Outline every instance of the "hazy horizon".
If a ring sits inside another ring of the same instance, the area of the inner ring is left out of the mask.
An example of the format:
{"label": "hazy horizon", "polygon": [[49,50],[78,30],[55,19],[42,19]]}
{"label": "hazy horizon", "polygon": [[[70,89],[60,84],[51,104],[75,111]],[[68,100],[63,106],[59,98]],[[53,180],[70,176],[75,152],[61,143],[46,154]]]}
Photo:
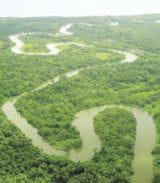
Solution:
{"label": "hazy horizon", "polygon": [[104,0],[81,0],[77,1],[73,0],[53,0],[40,0],[42,1],[36,0],[14,0],[12,1],[6,0],[3,2],[1,2],[0,11],[0,16],[3,17],[25,17],[48,16],[96,16],[119,15],[128,15],[147,14],[151,14],[160,13],[160,1],[158,0],[147,1],[145,0],[135,0],[131,2],[132,1],[124,0],[114,0],[110,1]]}

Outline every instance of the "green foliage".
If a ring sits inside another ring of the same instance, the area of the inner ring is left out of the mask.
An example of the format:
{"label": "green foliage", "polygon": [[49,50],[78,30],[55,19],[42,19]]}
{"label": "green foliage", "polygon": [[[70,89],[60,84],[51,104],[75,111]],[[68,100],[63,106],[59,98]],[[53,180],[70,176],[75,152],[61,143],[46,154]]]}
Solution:
{"label": "green foliage", "polygon": [[[16,106],[20,112],[33,126],[37,128],[40,135],[51,144],[61,149],[69,149],[81,146],[81,141],[78,133],[75,128],[71,127],[71,123],[74,119],[76,113],[84,109],[107,104],[115,104],[138,105],[150,112],[154,117],[157,129],[157,142],[156,147],[153,153],[154,157],[154,165],[155,183],[159,182],[160,178],[160,101],[160,88],[159,84],[160,80],[160,38],[159,33],[160,29],[160,25],[152,23],[156,20],[160,19],[160,15],[147,15],[145,16],[121,17],[102,17],[68,18],[28,18],[24,19],[14,18],[0,18],[0,103],[1,105],[10,98],[37,87],[46,81],[66,72],[79,68],[84,68],[90,66],[96,66],[89,69],[81,71],[80,74],[69,79],[63,77],[61,81],[42,90],[37,92],[31,93],[19,100]],[[95,117],[95,129],[102,141],[102,147],[101,151],[96,153],[91,162],[81,163],[74,163],[66,159],[53,156],[49,157],[45,155],[32,145],[32,144],[16,127],[6,120],[6,118],[0,111],[0,160],[0,182],[9,183],[33,183],[59,183],[103,183],[115,183],[119,182],[124,183],[128,183],[132,172],[131,165],[133,157],[132,147],[134,143],[135,129],[135,122],[131,114],[125,111],[118,109],[108,109]],[[22,38],[25,43],[24,49],[30,52],[37,52],[46,51],[45,44],[52,42],[74,42],[84,43],[92,46],[87,48],[80,48],[75,46],[61,47],[63,51],[57,56],[33,56],[15,55],[9,50],[13,45],[8,38],[11,34],[17,34],[22,32],[27,32],[44,33],[44,36],[38,34],[27,36]],[[121,55],[109,51],[110,49],[129,50],[136,52],[140,57],[135,63],[125,64],[122,65],[118,64],[124,57]],[[76,24],[71,29],[75,34],[67,37],[63,36],[54,37],[61,26],[71,22]],[[120,22],[120,26],[111,27],[109,21],[116,21]],[[83,22],[94,24],[94,27],[78,24]],[[146,21],[147,23],[131,22],[136,19]],[[125,131],[120,128],[120,124],[123,124]],[[115,138],[109,138],[109,135],[115,135]],[[48,33],[52,33],[53,37],[47,36]],[[117,63],[109,66],[106,63]],[[112,145],[115,144],[117,149]]]}
{"label": "green foliage", "polygon": [[113,108],[109,109],[109,108],[104,111],[98,114],[95,118],[95,127],[96,131],[100,138],[102,143],[102,148],[100,152],[96,153],[96,154],[93,160],[94,161],[102,166],[104,170],[104,173],[108,179],[110,179],[109,183],[110,182],[130,182],[130,176],[132,173],[132,166],[131,168],[133,157],[133,148],[135,140],[136,127],[136,123],[134,118],[132,114],[128,112],[123,109],[115,108]]}

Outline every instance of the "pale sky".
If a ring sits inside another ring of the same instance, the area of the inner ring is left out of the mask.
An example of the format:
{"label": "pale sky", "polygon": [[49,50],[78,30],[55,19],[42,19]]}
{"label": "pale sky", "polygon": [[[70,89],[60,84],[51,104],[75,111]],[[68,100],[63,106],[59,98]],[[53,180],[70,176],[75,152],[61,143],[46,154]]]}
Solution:
{"label": "pale sky", "polygon": [[104,15],[124,15],[137,14],[156,13],[160,13],[160,0],[0,0],[0,16],[23,16],[21,17],[28,16],[86,16],[99,15],[97,16]]}

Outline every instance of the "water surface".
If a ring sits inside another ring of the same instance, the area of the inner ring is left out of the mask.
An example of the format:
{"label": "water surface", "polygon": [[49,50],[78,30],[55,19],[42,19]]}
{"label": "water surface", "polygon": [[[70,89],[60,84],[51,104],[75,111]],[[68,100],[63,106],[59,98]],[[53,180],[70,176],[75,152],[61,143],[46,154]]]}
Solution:
{"label": "water surface", "polygon": [[[115,106],[109,105],[99,107],[95,107],[80,112],[76,114],[76,117],[72,124],[79,132],[82,140],[82,148],[77,150],[72,150],[68,152],[57,150],[55,147],[51,146],[46,142],[43,139],[38,133],[37,129],[27,122],[27,120],[18,113],[15,107],[15,103],[22,97],[28,94],[29,92],[27,92],[20,95],[9,100],[2,106],[2,110],[9,120],[17,126],[23,133],[27,137],[32,140],[33,145],[37,147],[48,155],[67,156],[74,161],[90,161],[94,155],[95,151],[100,151],[101,147],[101,142],[99,138],[95,132],[93,121],[94,116],[108,107],[117,107]],[[153,158],[151,152],[153,150],[155,143],[155,138],[156,134],[154,125],[152,117],[146,112],[141,109],[134,107],[129,107],[117,106],[123,108],[131,112],[134,116],[137,122],[137,128],[136,141],[134,149],[134,160],[133,162],[134,174],[132,178],[132,183],[150,183],[153,176],[152,165],[153,167]],[[13,35],[8,38],[16,45],[11,49],[12,52],[17,54],[32,55],[36,55],[38,54],[24,52],[21,50],[24,44],[19,38],[20,36],[33,33],[21,33],[23,34]],[[46,45],[50,53],[40,53],[37,55],[57,55],[60,51],[58,47],[65,43],[53,43]],[[121,64],[134,62],[138,57],[132,53],[125,52],[117,50],[110,50],[117,53],[124,54],[125,58],[121,63]],[[59,81],[62,75],[59,76],[47,81],[41,85],[34,89],[30,91],[30,92],[34,92],[42,89]],[[80,70],[89,69],[95,66],[89,67],[79,69],[65,73],[66,77],[70,78],[78,74]],[[68,31],[72,24],[68,24],[60,29],[59,33],[66,35],[71,35],[74,34]],[[83,47],[84,45],[77,43],[70,42],[64,44],[74,44]]]}

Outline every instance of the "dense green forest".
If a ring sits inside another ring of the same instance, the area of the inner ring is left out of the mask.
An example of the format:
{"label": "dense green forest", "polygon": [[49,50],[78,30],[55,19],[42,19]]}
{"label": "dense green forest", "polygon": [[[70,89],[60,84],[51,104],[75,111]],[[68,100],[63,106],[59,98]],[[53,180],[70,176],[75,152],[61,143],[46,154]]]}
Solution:
{"label": "dense green forest", "polygon": [[[115,108],[110,108],[112,109],[107,109],[104,111],[98,114],[95,118],[95,128],[98,135],[99,135],[102,142],[102,148],[100,152],[96,154],[94,158],[93,159],[94,162],[99,163],[102,170],[102,172],[104,168],[104,174],[107,178],[102,182],[130,182],[130,174],[133,173],[131,168],[133,157],[133,151],[132,153],[135,138],[136,124],[135,120],[132,114],[131,114],[123,109]],[[103,167],[102,169],[101,167],[102,165]]]}
{"label": "dense green forest", "polygon": [[[13,97],[28,91],[28,94],[20,99],[16,104],[17,111],[28,120],[27,121],[37,129],[39,134],[51,145],[57,148],[68,151],[74,148],[81,148],[82,142],[78,131],[71,124],[74,119],[77,112],[97,106],[118,104],[132,106],[139,106],[148,112],[153,116],[157,132],[156,146],[153,152],[154,162],[154,183],[160,182],[160,82],[160,38],[159,34],[160,30],[160,24],[156,24],[155,21],[160,19],[160,15],[152,15],[116,17],[112,16],[104,17],[62,18],[57,17],[39,18],[0,18],[0,106]],[[102,143],[102,147],[100,151],[95,153],[91,161],[83,162],[73,162],[66,157],[48,156],[37,148],[33,146],[31,141],[13,124],[7,118],[0,109],[0,124],[1,128],[0,133],[0,182],[9,183],[101,183],[129,183],[133,173],[132,164],[134,155],[133,150],[135,142],[136,126],[136,122],[132,114],[124,109],[112,108],[104,111],[95,116],[94,121],[95,130]],[[23,49],[28,52],[47,52],[46,44],[57,42],[76,42],[88,45],[87,48],[74,45],[60,46],[61,52],[56,56],[38,56],[16,55],[10,51],[13,44],[9,39],[10,35],[24,33],[31,32],[35,34],[20,37],[25,43]],[[119,64],[125,57],[121,54],[115,53],[111,49],[126,51],[131,51],[140,57],[132,63]],[[33,92],[29,92],[50,79],[54,79],[57,75],[62,75],[60,81],[41,90]],[[69,30],[75,33],[70,36],[56,35],[61,27],[71,22],[73,25]],[[66,78],[63,74],[69,71],[82,68],[80,73],[70,78]],[[120,23],[118,26],[110,26],[111,21]],[[87,26],[81,23],[89,23],[94,26]],[[119,127],[123,127],[121,131]]]}

